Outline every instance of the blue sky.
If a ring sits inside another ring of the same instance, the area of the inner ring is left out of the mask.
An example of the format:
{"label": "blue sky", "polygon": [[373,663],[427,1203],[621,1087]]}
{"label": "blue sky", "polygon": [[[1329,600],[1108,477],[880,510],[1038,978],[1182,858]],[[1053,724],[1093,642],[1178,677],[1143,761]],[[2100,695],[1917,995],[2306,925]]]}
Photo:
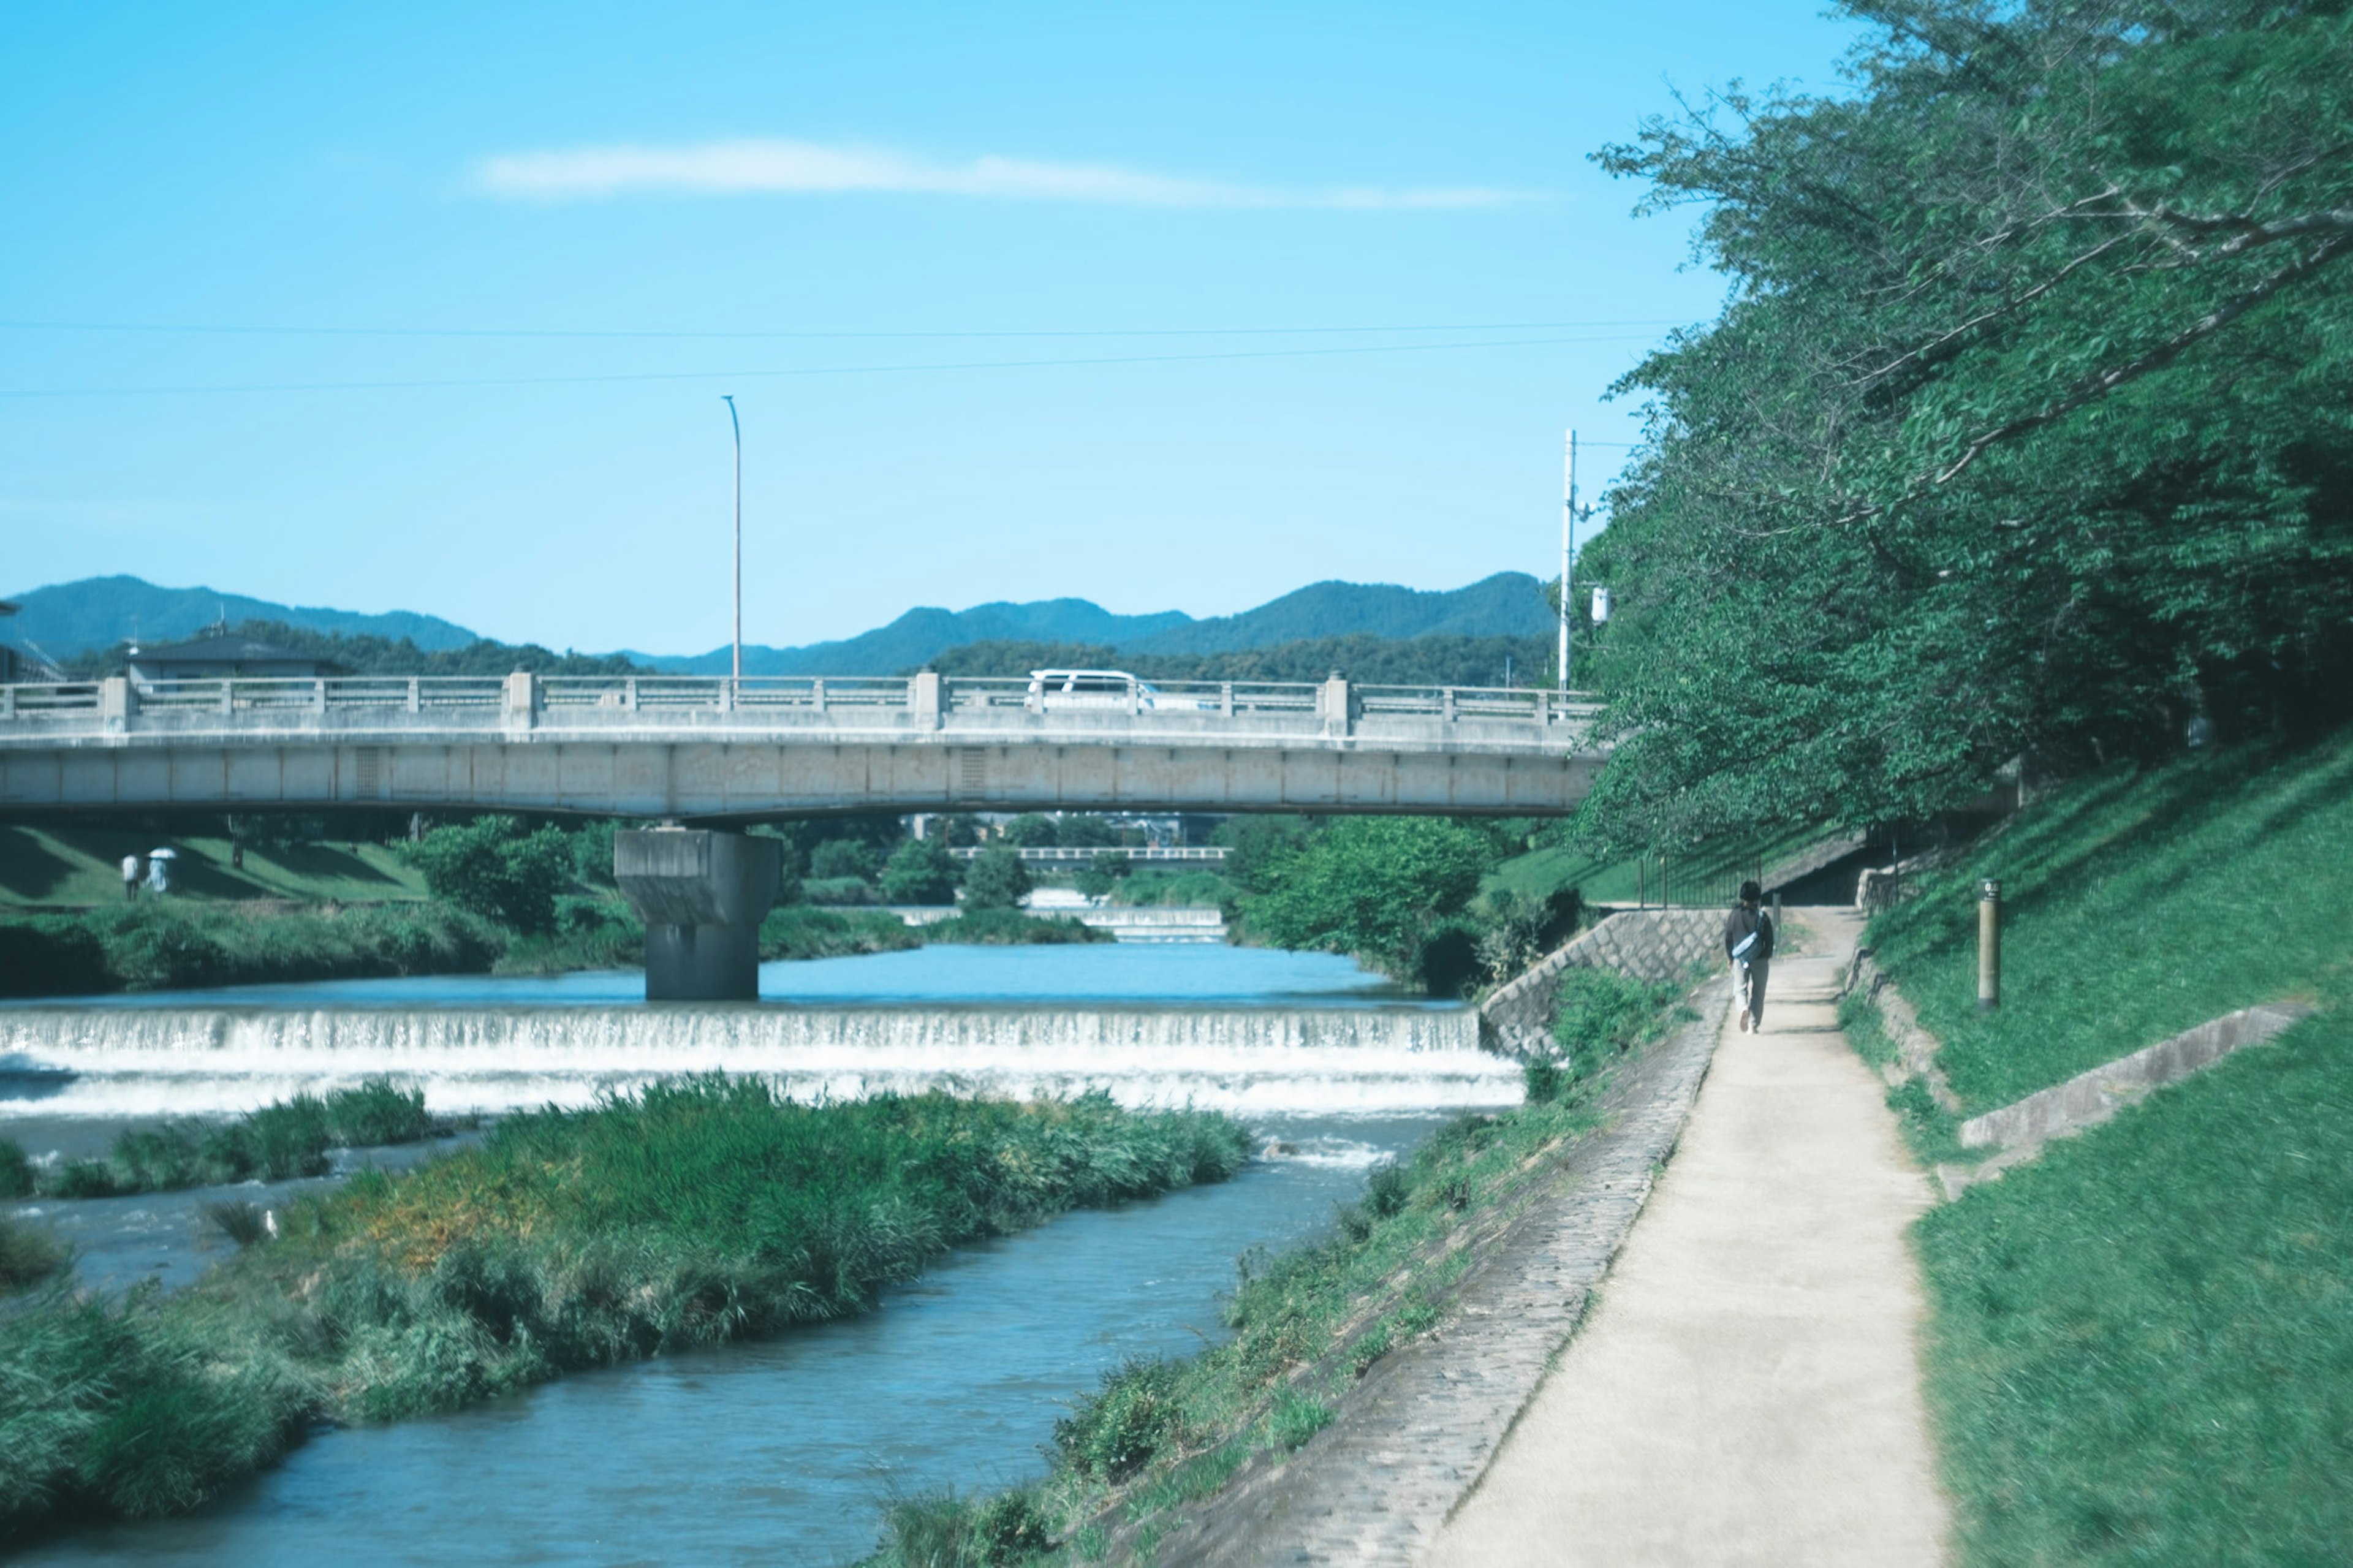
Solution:
{"label": "blue sky", "polygon": [[99,6],[17,3],[0,15],[0,592],[116,570],[306,604],[428,610],[510,640],[693,652],[726,640],[729,391],[745,421],[745,638],[784,645],[853,634],[913,605],[1082,595],[1124,612],[1229,613],[1326,576],[1451,588],[1501,569],[1554,570],[1562,429],[1626,443],[1636,411],[1601,394],[1670,325],[1712,315],[1722,283],[1685,266],[1691,215],[1633,220],[1634,188],[1604,178],[1587,154],[1688,93],[1736,78],[1829,88],[1852,26],[1804,0],[1626,7],[1479,5]]}

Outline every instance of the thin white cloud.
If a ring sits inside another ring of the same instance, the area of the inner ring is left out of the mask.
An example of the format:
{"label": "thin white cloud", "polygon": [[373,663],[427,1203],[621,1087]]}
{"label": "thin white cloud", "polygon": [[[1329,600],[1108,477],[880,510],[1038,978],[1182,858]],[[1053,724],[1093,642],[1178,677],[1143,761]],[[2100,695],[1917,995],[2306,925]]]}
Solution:
{"label": "thin white cloud", "polygon": [[1531,199],[1527,193],[1482,187],[1283,189],[1169,176],[1104,164],[1055,163],[990,156],[953,163],[932,162],[885,149],[773,139],[746,139],[670,147],[625,144],[503,154],[486,159],[476,171],[476,186],[496,196],[550,202],[605,199],[629,195],[697,195],[891,193],[1170,207],[1398,209],[1486,208]]}

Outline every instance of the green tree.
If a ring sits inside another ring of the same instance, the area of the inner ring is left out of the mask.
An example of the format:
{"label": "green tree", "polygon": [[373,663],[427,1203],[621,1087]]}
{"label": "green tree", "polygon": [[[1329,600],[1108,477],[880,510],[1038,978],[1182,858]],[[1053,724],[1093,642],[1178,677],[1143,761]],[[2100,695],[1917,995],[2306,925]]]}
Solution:
{"label": "green tree", "polygon": [[465,825],[437,827],[405,851],[437,898],[527,934],[543,934],[556,928],[556,898],[573,885],[574,848],[565,832],[550,825],[532,831],[515,817],[490,815]]}
{"label": "green tree", "polygon": [[1021,848],[1053,847],[1060,843],[1060,827],[1054,819],[1042,814],[1030,813],[1018,816],[1006,826],[1002,837],[1004,842]]}
{"label": "green tree", "polygon": [[1015,849],[1001,844],[990,846],[970,863],[964,880],[965,908],[974,910],[1015,908],[1030,889],[1031,880],[1026,868]]}
{"label": "green tree", "polygon": [[1119,881],[1128,877],[1134,868],[1127,854],[1116,852],[1096,854],[1079,872],[1075,879],[1078,889],[1091,898],[1107,897],[1114,889]]}
{"label": "green tree", "polygon": [[960,867],[941,837],[907,840],[898,847],[882,870],[880,880],[880,893],[886,904],[944,905],[952,903],[959,878]]}
{"label": "green tree", "polygon": [[1120,842],[1119,837],[1102,816],[1091,814],[1072,814],[1063,817],[1060,825],[1058,841],[1060,846],[1068,847],[1096,847],[1112,846]]}
{"label": "green tree", "polygon": [[1259,891],[1243,904],[1249,931],[1282,947],[1352,952],[1400,977],[1419,977],[1423,967],[1423,947],[1470,902],[1493,857],[1488,835],[1442,819],[1420,817],[1346,818],[1316,834],[1258,872]]}
{"label": "green tree", "polygon": [[860,839],[829,838],[817,845],[809,858],[809,877],[821,880],[849,879],[870,881],[876,876],[881,858],[874,846]]}
{"label": "green tree", "polygon": [[1619,609],[1595,653],[1618,750],[1593,798],[1588,828],[1621,844],[1696,839],[1720,828],[1804,816],[1865,821],[1934,812],[1974,792],[2022,751],[2057,763],[2178,744],[2189,719],[2206,716],[2225,731],[2341,713],[2353,631],[2353,17],[2342,5],[1858,0],[1848,8],[1873,29],[1850,63],[1852,89],[1823,98],[1730,91],[1601,155],[1607,168],[1650,182],[1649,209],[1700,205],[1699,252],[1733,279],[1732,302],[1715,324],[1677,335],[1620,385],[1650,397],[1649,440],[1611,497],[1612,521],[1580,564],[1580,582],[1608,581]]}
{"label": "green tree", "polygon": [[1211,842],[1229,850],[1223,868],[1226,876],[1249,891],[1262,891],[1268,885],[1264,879],[1271,868],[1297,850],[1315,830],[1311,818],[1293,816],[1238,816],[1219,824],[1211,833]]}

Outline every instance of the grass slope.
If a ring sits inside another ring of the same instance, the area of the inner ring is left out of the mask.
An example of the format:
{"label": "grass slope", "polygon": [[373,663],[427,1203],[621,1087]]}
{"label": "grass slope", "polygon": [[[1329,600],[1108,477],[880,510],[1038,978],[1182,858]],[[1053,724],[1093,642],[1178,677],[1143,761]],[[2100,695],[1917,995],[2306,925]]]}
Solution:
{"label": "grass slope", "polygon": [[[2353,735],[2284,755],[2263,747],[2237,748],[2152,771],[2116,768],[2080,782],[1982,843],[1954,870],[1926,880],[1917,898],[1872,923],[1869,941],[1943,1047],[1939,1062],[1970,1112],[1998,1107],[2222,1014],[2263,1001],[2343,994],[2353,959]],[[1991,876],[2004,884],[2003,1005],[1990,1016],[1976,1011],[1976,879]]]}
{"label": "grass slope", "polygon": [[173,871],[174,897],[232,900],[277,899],[308,901],[367,902],[423,900],[427,896],[421,875],[388,846],[367,843],[325,843],[273,847],[248,846],[243,869],[231,869],[231,843],[227,837],[160,836],[154,831],[113,826],[0,825],[0,905],[109,906],[124,903],[120,869],[121,858],[168,844],[180,853]]}
{"label": "grass slope", "polygon": [[[1926,1215],[1913,1232],[1931,1301],[1927,1387],[1967,1563],[1989,1564],[2341,1563],[2353,1532],[2353,919],[2341,880],[2353,858],[2353,742],[2297,751],[2242,749],[2150,771],[2114,770],[2081,782],[1978,847],[1969,863],[1871,928],[1883,960],[1944,1045],[1945,1068],[1974,1107],[2001,1103],[2234,1007],[2298,994],[2323,1009],[2274,1043],[2231,1058]],[[2010,908],[2003,1009],[1990,1019],[1974,1013],[1974,876],[2001,876]],[[1937,1121],[1911,1085],[1890,1099],[1922,1125]]]}

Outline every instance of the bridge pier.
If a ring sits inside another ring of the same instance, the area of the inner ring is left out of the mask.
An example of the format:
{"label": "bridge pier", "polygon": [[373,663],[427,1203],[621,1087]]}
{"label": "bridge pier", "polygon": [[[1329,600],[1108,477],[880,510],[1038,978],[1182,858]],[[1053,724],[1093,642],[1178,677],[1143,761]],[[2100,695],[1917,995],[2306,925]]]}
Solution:
{"label": "bridge pier", "polygon": [[781,889],[782,845],[774,839],[698,829],[660,828],[616,832],[614,843],[615,877],[620,891],[646,925],[647,998],[653,1000],[756,1000],[758,996],[758,927]]}

